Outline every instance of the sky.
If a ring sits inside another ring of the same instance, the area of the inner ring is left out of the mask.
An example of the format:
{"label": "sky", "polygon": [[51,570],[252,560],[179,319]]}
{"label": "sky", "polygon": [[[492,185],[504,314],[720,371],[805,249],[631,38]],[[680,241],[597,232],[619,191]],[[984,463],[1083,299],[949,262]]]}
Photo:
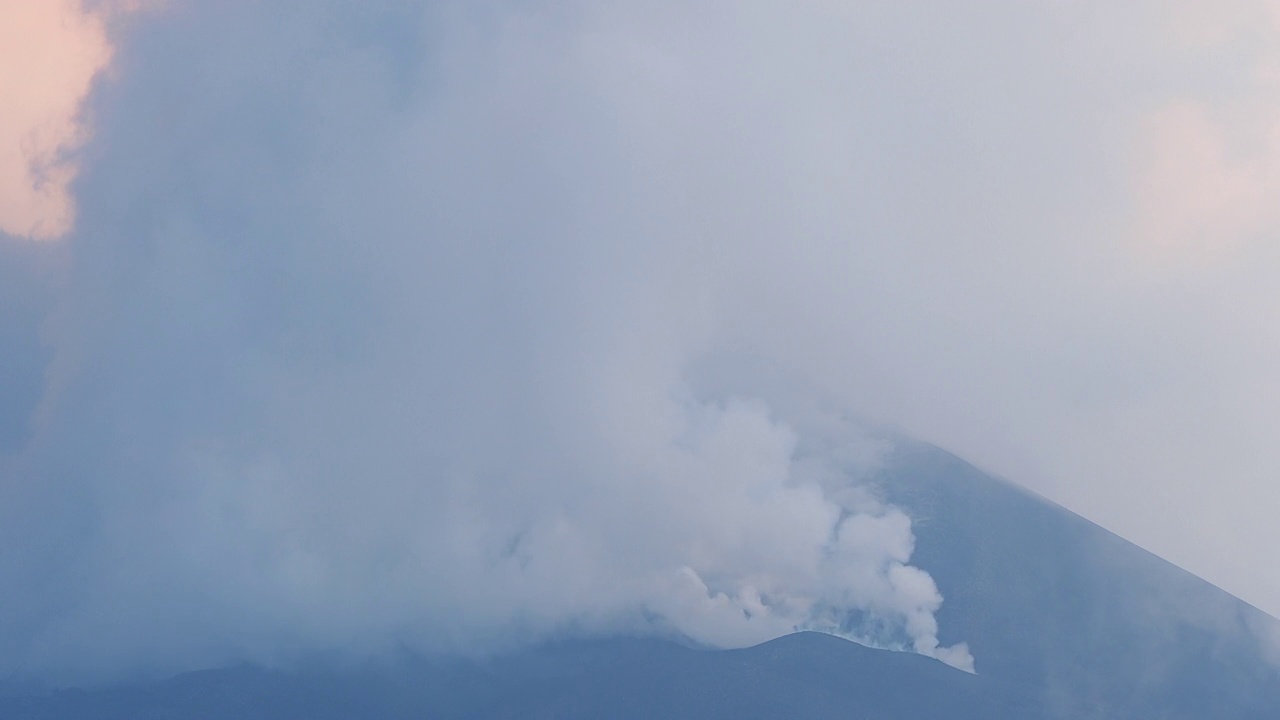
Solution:
{"label": "sky", "polygon": [[[26,590],[0,600],[0,668],[97,675],[111,668],[155,672],[327,647],[499,647],[563,631],[649,628],[724,647],[751,643],[797,627],[836,623],[840,607],[880,617],[892,642],[972,668],[966,647],[940,647],[933,614],[946,597],[911,561],[910,519],[862,488],[884,450],[861,424],[886,424],[1017,481],[1268,611],[1279,615],[1280,475],[1280,9],[1276,1],[970,2],[652,0],[646,3],[170,0],[150,3],[20,1],[0,11],[0,106],[0,584]],[[800,380],[808,392],[780,391],[761,366]]]}

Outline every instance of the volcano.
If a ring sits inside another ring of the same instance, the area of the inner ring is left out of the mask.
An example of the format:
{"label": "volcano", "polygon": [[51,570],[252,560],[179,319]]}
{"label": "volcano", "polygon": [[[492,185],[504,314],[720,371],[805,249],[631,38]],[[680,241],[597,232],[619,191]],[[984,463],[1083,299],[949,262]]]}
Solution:
{"label": "volcano", "polygon": [[0,702],[0,718],[7,720],[173,720],[487,718],[921,718],[977,719],[1077,718],[1198,720],[1273,719],[1280,716],[1280,668],[1267,641],[1280,626],[1274,618],[1088,521],[1007,481],[990,476],[935,446],[900,440],[872,482],[883,496],[915,517],[917,545],[913,561],[932,575],[947,599],[939,616],[944,642],[968,642],[978,663],[974,675],[922,656],[867,647],[832,635],[803,631],[743,650],[709,650],[661,639],[601,638],[562,641],[483,660],[424,658],[410,654],[354,665],[321,664],[284,670],[242,666],[183,674],[164,681],[102,688],[9,692]]}

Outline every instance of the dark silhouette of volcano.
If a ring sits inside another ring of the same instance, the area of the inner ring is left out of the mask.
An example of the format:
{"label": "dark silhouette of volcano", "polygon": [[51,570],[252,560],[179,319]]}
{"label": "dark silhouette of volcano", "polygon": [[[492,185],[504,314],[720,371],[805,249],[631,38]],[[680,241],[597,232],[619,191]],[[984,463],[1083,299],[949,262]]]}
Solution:
{"label": "dark silhouette of volcano", "polygon": [[565,643],[486,662],[441,665],[419,660],[342,672],[278,673],[246,668],[187,674],[157,685],[92,692],[63,692],[39,699],[8,700],[0,709],[5,720],[92,718],[100,720],[227,718],[251,720],[366,718],[636,718],[845,718],[950,717],[962,720],[998,717],[997,712],[1028,711],[1031,705],[1016,692],[989,679],[964,673],[922,656],[870,649],[835,636],[800,632],[745,650],[705,651],[657,640],[623,639]]}

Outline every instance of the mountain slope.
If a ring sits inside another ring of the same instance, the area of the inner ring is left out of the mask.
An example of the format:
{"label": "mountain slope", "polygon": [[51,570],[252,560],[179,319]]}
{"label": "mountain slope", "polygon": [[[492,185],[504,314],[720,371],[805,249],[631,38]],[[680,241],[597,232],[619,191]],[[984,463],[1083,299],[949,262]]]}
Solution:
{"label": "mountain slope", "polygon": [[721,652],[692,649],[665,641],[622,639],[560,644],[487,662],[442,665],[413,660],[343,672],[280,673],[244,668],[187,674],[153,686],[91,692],[63,692],[39,698],[0,700],[0,716],[8,720],[122,720],[140,718],[159,720],[217,719],[260,720],[363,718],[619,718],[855,718],[948,717],[957,720],[1037,717],[1025,696],[991,679],[966,674],[921,656],[870,649],[826,634],[800,633],[747,649]]}
{"label": "mountain slope", "polygon": [[1248,604],[1070,512],[1009,483],[990,476],[936,447],[897,439],[895,452],[877,481],[887,498],[916,517],[917,549],[912,561],[932,574],[946,598],[938,617],[944,641],[967,640],[978,662],[978,671],[1039,692],[1043,705],[1068,717],[1201,718],[1280,718],[1280,670],[1268,660],[1257,630],[1277,622]]}
{"label": "mountain slope", "polygon": [[912,562],[929,571],[947,598],[939,615],[944,643],[968,641],[977,659],[978,675],[969,675],[922,656],[876,650],[827,635],[800,633],[744,650],[707,651],[659,640],[617,639],[565,642],[481,662],[438,662],[408,656],[359,667],[272,671],[246,667],[191,673],[158,684],[0,698],[0,720],[226,720],[469,718],[818,718],[1012,720],[1099,718],[1143,720],[1273,720],[1280,717],[1280,669],[1268,661],[1257,630],[1277,622],[1239,600],[1052,503],[987,474],[932,446],[897,439],[896,449],[874,481],[885,497],[916,517],[917,550]]}

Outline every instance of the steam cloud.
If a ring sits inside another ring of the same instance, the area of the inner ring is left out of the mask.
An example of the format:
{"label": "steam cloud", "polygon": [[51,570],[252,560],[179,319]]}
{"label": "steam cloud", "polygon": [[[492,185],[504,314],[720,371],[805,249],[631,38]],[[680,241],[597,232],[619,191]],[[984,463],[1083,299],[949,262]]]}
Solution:
{"label": "steam cloud", "polygon": [[[801,626],[862,633],[967,667],[970,657],[934,620],[940,590],[911,564],[911,523],[860,486],[878,446],[843,409],[947,447],[1037,490],[1274,614],[1280,612],[1280,578],[1271,572],[1280,489],[1277,287],[1280,19],[1269,0],[1027,3],[1020,0],[729,2],[174,0],[106,18],[113,59],[83,108],[90,142],[72,155],[77,226],[69,238],[39,247],[0,237],[0,671],[87,676],[283,658],[315,648],[370,652],[403,642],[422,649],[503,648],[560,632],[678,632],[715,645],[745,644]],[[824,403],[785,389],[772,366],[805,378]],[[1169,512],[1144,512],[1156,496]]]}
{"label": "steam cloud", "polygon": [[[709,228],[706,214],[678,184],[703,182],[672,167],[647,167],[634,142],[670,142],[629,124],[646,111],[610,94],[625,79],[679,86],[661,57],[554,19],[552,11],[395,3],[186,3],[116,24],[117,65],[92,100],[95,138],[84,154],[77,194],[81,218],[64,255],[44,333],[51,350],[40,399],[24,402],[22,440],[5,458],[0,523],[0,585],[22,591],[0,593],[0,672],[99,678],[333,649],[373,652],[402,643],[428,650],[498,649],[560,632],[658,632],[719,646],[742,646],[805,627],[861,633],[973,670],[966,647],[940,645],[934,614],[943,599],[928,574],[911,566],[911,520],[857,485],[874,463],[874,444],[851,422],[809,411],[784,420],[758,393],[716,393],[690,373],[728,338],[726,318],[740,313],[732,270],[737,218]],[[611,20],[566,8],[579,22]],[[702,363],[710,378],[729,363]]]}

